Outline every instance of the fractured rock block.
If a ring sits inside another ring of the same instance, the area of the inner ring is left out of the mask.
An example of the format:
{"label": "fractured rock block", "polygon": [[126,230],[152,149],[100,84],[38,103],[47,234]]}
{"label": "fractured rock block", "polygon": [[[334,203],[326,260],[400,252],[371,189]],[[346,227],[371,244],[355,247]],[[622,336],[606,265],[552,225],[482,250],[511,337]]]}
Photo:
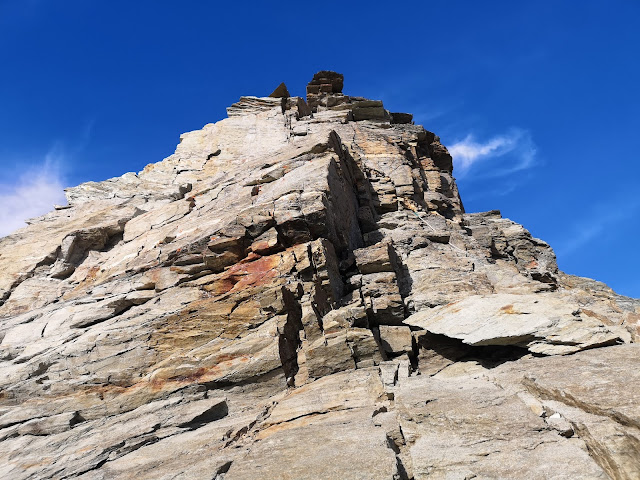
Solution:
{"label": "fractured rock block", "polygon": [[352,355],[352,352],[347,343],[347,331],[343,330],[320,338],[303,350],[306,356],[306,366],[308,370],[308,374],[310,378],[319,378],[340,371],[351,369],[355,369],[356,365]]}
{"label": "fractured rock block", "polygon": [[374,199],[373,204],[377,212],[382,213],[396,211],[398,207],[398,199],[394,189],[394,193],[388,193],[377,195]]}
{"label": "fractured rock block", "polygon": [[424,234],[427,239],[437,243],[441,243],[445,244],[449,243],[450,239],[450,233],[445,231],[428,231],[424,233]]}
{"label": "fractured rock block", "polygon": [[413,115],[408,113],[392,112],[394,113],[390,113],[391,119],[391,123],[396,124],[411,124],[413,120]]}
{"label": "fractured rock block", "polygon": [[320,326],[320,320],[310,301],[302,305],[301,310],[301,323],[302,323],[305,336],[308,342],[312,344],[317,340],[322,337],[323,332]]}
{"label": "fractured rock block", "polygon": [[398,379],[398,373],[399,363],[396,361],[383,361],[379,366],[381,379],[386,393],[392,392],[395,385]]}
{"label": "fractured rock block", "polygon": [[335,303],[341,298],[344,290],[344,285],[339,270],[336,254],[332,244],[327,239],[319,239],[310,243],[311,259],[315,269],[317,277],[330,300]]}
{"label": "fractured rock block", "polygon": [[260,255],[268,255],[275,252],[282,247],[279,238],[277,230],[275,228],[271,228],[256,239],[251,245],[251,250],[256,253]]}
{"label": "fractured rock block", "polygon": [[300,244],[293,247],[292,250],[295,259],[295,263],[296,269],[301,279],[305,281],[310,280],[312,276],[313,272],[313,266],[311,261],[311,257],[309,249],[309,243]]}
{"label": "fractured rock block", "polygon": [[242,257],[240,254],[232,251],[226,251],[228,252],[205,254],[204,259],[204,265],[213,272],[215,273],[223,271],[225,267],[232,265],[238,262]]}
{"label": "fractured rock block", "polygon": [[387,243],[380,243],[369,247],[354,250],[354,253],[358,270],[363,274],[382,272],[394,272],[394,267],[391,258],[391,246]]}
{"label": "fractured rock block", "polygon": [[388,114],[384,107],[380,106],[363,107],[357,106],[352,109],[353,118],[355,121],[370,120],[384,120],[388,118]]}
{"label": "fractured rock block", "polygon": [[363,298],[385,296],[399,293],[396,276],[395,272],[381,272],[379,273],[373,273],[359,276],[361,285],[360,288]]}
{"label": "fractured rock block", "polygon": [[332,94],[338,94],[342,92],[344,77],[342,74],[330,71],[320,71],[315,74],[311,82],[307,86],[307,103],[311,109],[316,109],[319,103],[322,98]]}
{"label": "fractured rock block", "polygon": [[367,328],[350,328],[347,332],[347,341],[352,351],[353,357],[356,363],[357,368],[363,368],[378,365],[383,359],[379,346],[372,331]]}
{"label": "fractured rock block", "polygon": [[303,350],[306,357],[306,366],[310,378],[319,378],[340,371],[358,368],[363,368],[378,365],[383,359],[380,349],[372,331],[367,328],[347,328],[323,336],[312,343],[303,346]]}
{"label": "fractured rock block", "polygon": [[448,151],[446,147],[440,143],[439,139],[436,135],[435,139],[429,146],[430,155],[434,162],[437,167],[441,170],[451,172],[453,168],[452,158]]}
{"label": "fractured rock block", "polygon": [[395,272],[379,272],[360,276],[360,291],[363,297],[368,316],[373,325],[383,324],[396,325],[401,324],[404,318],[404,304],[397,284]]}
{"label": "fractured rock block", "polygon": [[413,186],[413,176],[411,168],[409,165],[404,164],[397,167],[389,174],[392,181],[397,190],[399,187],[406,186]]}
{"label": "fractured rock block", "polygon": [[558,432],[558,434],[564,437],[569,438],[574,435],[574,431],[570,423],[566,419],[556,412],[548,417],[546,421],[549,426]]}
{"label": "fractured rock block", "polygon": [[410,328],[405,326],[399,326],[379,325],[379,331],[381,344],[386,353],[393,354],[412,353],[412,336]]}
{"label": "fractured rock block", "polygon": [[359,306],[355,306],[353,307],[343,307],[337,310],[333,310],[327,314],[322,319],[323,329],[326,334],[332,333],[347,328],[356,326],[368,327],[368,321],[365,307]]}
{"label": "fractured rock block", "polygon": [[402,298],[399,293],[375,298],[369,298],[368,310],[370,317],[374,318],[377,325],[401,325],[405,317],[404,314],[404,306]]}
{"label": "fractured rock block", "polygon": [[241,96],[239,101],[226,108],[228,117],[249,115],[269,111],[275,108],[282,108],[282,102],[281,98],[276,98],[264,97],[260,98],[251,96]]}
{"label": "fractured rock block", "polygon": [[321,236],[328,237],[327,199],[325,192],[312,191],[301,193],[296,192],[284,195],[277,199],[274,205],[274,218],[280,232],[287,243],[293,245],[310,241]]}
{"label": "fractured rock block", "polygon": [[243,210],[236,218],[237,223],[245,228],[247,234],[252,238],[256,238],[276,224],[275,220],[270,212],[266,208],[260,207],[257,208],[253,207]]}

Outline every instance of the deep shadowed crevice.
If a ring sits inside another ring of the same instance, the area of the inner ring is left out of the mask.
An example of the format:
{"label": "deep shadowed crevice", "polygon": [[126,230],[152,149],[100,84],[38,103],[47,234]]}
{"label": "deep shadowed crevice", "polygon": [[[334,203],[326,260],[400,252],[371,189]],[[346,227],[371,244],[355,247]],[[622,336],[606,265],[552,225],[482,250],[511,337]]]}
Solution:
{"label": "deep shadowed crevice", "polygon": [[228,461],[224,463],[219,467],[218,467],[212,479],[213,480],[224,480],[225,476],[225,475],[229,470],[233,462],[232,461]]}
{"label": "deep shadowed crevice", "polygon": [[286,289],[283,289],[283,299],[287,313],[287,318],[284,325],[278,327],[279,335],[279,354],[282,366],[288,386],[294,386],[295,377],[299,368],[297,361],[298,349],[300,345],[300,332],[303,328],[302,321],[302,310],[293,293]]}
{"label": "deep shadowed crevice", "polygon": [[417,352],[419,361],[434,356],[438,356],[452,362],[469,361],[476,361],[485,368],[492,369],[504,363],[517,360],[531,353],[526,349],[521,347],[496,345],[492,346],[474,346],[468,345],[459,340],[442,335],[426,332],[422,335],[418,336],[416,340]]}
{"label": "deep shadowed crevice", "polygon": [[392,264],[397,277],[397,283],[400,294],[403,300],[403,304],[405,305],[405,310],[404,314],[405,318],[409,316],[406,299],[411,294],[413,283],[409,269],[400,256],[392,245],[389,251]]}

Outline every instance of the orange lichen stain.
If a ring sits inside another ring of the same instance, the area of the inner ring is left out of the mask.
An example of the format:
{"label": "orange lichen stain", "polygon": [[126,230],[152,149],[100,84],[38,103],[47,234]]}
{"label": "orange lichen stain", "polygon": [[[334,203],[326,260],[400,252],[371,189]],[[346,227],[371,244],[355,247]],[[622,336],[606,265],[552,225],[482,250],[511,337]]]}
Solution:
{"label": "orange lichen stain", "polygon": [[[134,405],[131,409],[144,404],[168,392],[174,391],[194,383],[214,381],[224,373],[231,372],[241,363],[247,363],[251,357],[243,356],[220,355],[216,360],[221,363],[207,367],[201,367],[187,373],[168,378],[139,379],[127,387],[118,386],[111,384],[88,385],[76,387],[74,390],[38,398],[35,404],[36,406],[45,401],[62,400],[67,399],[77,405],[79,410],[88,409],[98,406],[117,410],[119,405],[129,404]],[[115,399],[115,403],[110,402]]]}
{"label": "orange lichen stain", "polygon": [[85,277],[82,281],[81,283],[85,283],[92,282],[96,279],[100,270],[100,266],[94,266],[89,268]]}
{"label": "orange lichen stain", "polygon": [[454,314],[459,312],[462,310],[459,308],[451,308],[459,302],[457,301],[455,301],[447,304],[446,304],[444,308],[447,309],[447,313],[452,314]]}
{"label": "orange lichen stain", "polygon": [[163,390],[173,390],[194,383],[201,383],[213,381],[220,378],[222,372],[232,372],[234,364],[241,363],[247,363],[250,359],[247,355],[235,356],[225,354],[221,354],[211,361],[216,364],[206,367],[200,367],[188,373],[165,378],[159,377],[152,378],[148,383],[151,391],[156,392]]}
{"label": "orange lichen stain", "polygon": [[131,388],[135,388],[137,384],[134,384],[128,387],[124,387],[112,384],[102,384],[98,385],[91,385],[86,387],[81,390],[84,395],[89,395],[93,394],[98,396],[102,401],[105,396],[109,396],[113,397],[119,395],[127,393]]}
{"label": "orange lichen stain", "polygon": [[514,306],[511,304],[507,305],[506,305],[500,308],[500,312],[507,314],[518,314],[523,313],[516,310],[514,310]]}
{"label": "orange lichen stain", "polygon": [[91,408],[104,402],[124,395],[130,397],[143,393],[149,388],[149,384],[146,380],[133,383],[128,388],[107,383],[100,384],[86,385],[74,387],[74,390],[45,395],[41,397],[30,399],[34,401],[27,401],[26,404],[31,403],[38,407],[43,402],[55,401],[68,399],[77,405],[78,411],[87,408]]}
{"label": "orange lichen stain", "polygon": [[625,323],[637,323],[640,327],[640,314],[636,313],[628,312],[625,316]]}
{"label": "orange lichen stain", "polygon": [[281,260],[279,254],[266,257],[260,257],[251,262],[245,263],[239,263],[234,265],[225,272],[226,276],[234,276],[238,278],[237,282],[231,290],[236,291],[252,286],[256,286],[264,284],[278,275],[276,268],[280,263]]}
{"label": "orange lichen stain", "polygon": [[268,284],[273,279],[277,277],[277,271],[273,270],[269,270],[261,273],[255,273],[251,275],[244,277],[233,287],[232,291],[239,291],[246,288],[251,287]]}
{"label": "orange lichen stain", "polygon": [[95,285],[100,271],[100,266],[93,266],[88,269],[85,278],[80,281],[73,289],[63,295],[63,300],[69,300],[77,297],[81,295],[85,294],[87,289]]}
{"label": "orange lichen stain", "polygon": [[527,269],[533,269],[538,267],[539,265],[537,261],[535,260],[531,260],[526,266]]}
{"label": "orange lichen stain", "polygon": [[[180,375],[168,378],[166,381],[178,383],[185,383],[189,384],[192,383],[196,383],[209,372],[209,369],[201,367],[185,375]],[[214,366],[210,369],[216,369],[218,367]]]}
{"label": "orange lichen stain", "polygon": [[252,252],[243,260],[229,267],[223,272],[211,283],[202,287],[205,291],[210,292],[216,295],[221,295],[231,291],[237,291],[252,286],[258,286],[267,283],[271,279],[276,277],[278,273],[276,269],[280,262],[280,255],[275,255],[267,257],[263,257]]}
{"label": "orange lichen stain", "polygon": [[594,318],[601,321],[602,322],[607,325],[612,325],[617,324],[605,316],[590,310],[583,308],[579,310],[586,315],[592,318]]}
{"label": "orange lichen stain", "polygon": [[[35,467],[40,467],[50,465],[55,461],[57,460],[56,458],[52,457],[42,457],[40,462],[26,463],[19,464],[19,465],[22,470],[26,470]],[[94,450],[95,445],[89,448]]]}
{"label": "orange lichen stain", "polygon": [[152,392],[156,393],[161,391],[170,390],[194,383],[199,383],[212,368],[214,370],[218,368],[214,366],[210,369],[202,367],[186,375],[182,375],[169,378],[153,378],[148,382],[148,386]]}

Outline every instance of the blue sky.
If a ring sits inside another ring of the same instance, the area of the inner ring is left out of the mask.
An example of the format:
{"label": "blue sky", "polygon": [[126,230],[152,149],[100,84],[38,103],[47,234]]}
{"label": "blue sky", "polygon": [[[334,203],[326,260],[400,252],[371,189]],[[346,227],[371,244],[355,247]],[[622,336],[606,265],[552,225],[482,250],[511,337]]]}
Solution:
{"label": "blue sky", "polygon": [[225,117],[225,108],[243,95],[267,95],[283,80],[293,94],[301,95],[315,70],[332,69],[345,74],[345,93],[382,99],[389,110],[414,112],[416,121],[438,134],[455,155],[456,175],[467,212],[497,209],[555,247],[563,271],[604,281],[620,293],[640,298],[640,257],[636,252],[640,230],[639,162],[640,142],[640,2],[629,0],[565,2],[461,1],[369,2],[266,2],[26,0],[0,0],[0,235],[20,226],[22,218],[36,215],[63,201],[61,189],[84,181],[101,180],[144,167],[173,153],[180,134]]}

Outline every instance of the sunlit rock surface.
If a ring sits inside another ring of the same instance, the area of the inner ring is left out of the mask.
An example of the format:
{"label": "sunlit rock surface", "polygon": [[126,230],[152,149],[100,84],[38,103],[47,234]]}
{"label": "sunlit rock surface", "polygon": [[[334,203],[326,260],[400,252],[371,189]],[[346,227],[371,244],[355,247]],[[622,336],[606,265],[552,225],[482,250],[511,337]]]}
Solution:
{"label": "sunlit rock surface", "polygon": [[67,189],[69,208],[59,208],[0,241],[0,479],[406,479],[635,479],[640,478],[640,370],[640,301],[619,296],[600,283],[559,273],[551,247],[497,212],[465,214],[452,172],[452,159],[436,135],[412,123],[411,114],[388,112],[380,101],[343,94],[343,75],[324,71],[316,74],[307,88],[307,99],[291,97],[283,83],[268,97],[243,97],[228,109],[227,119],[183,135],[173,155],[139,173]]}

